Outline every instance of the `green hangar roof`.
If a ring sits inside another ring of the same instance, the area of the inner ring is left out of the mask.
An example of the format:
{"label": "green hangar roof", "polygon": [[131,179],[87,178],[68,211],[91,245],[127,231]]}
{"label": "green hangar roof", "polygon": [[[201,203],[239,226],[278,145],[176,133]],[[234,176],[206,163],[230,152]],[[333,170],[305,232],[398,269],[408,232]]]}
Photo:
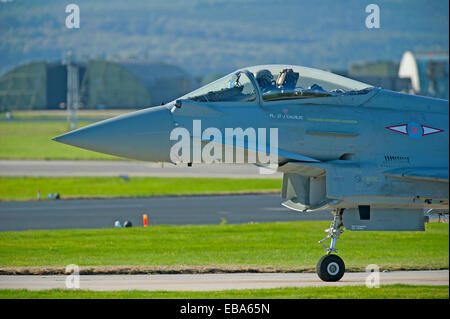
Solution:
{"label": "green hangar roof", "polygon": [[[180,68],[172,65],[161,63],[134,63],[114,62],[99,60],[91,60],[86,63],[77,63],[79,86],[79,99],[82,107],[87,108],[103,107],[108,108],[142,108],[161,104],[172,100],[196,88],[197,84],[189,74]],[[60,62],[48,63],[44,61],[38,61],[25,64],[17,67],[0,77],[0,110],[19,109],[52,109],[64,107],[67,101],[67,66]]]}

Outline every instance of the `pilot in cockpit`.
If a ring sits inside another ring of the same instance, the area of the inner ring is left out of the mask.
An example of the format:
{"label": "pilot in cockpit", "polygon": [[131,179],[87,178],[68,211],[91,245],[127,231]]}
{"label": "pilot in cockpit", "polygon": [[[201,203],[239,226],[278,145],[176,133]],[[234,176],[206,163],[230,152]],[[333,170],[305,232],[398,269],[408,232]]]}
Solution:
{"label": "pilot in cockpit", "polygon": [[263,69],[263,70],[258,71],[256,75],[256,80],[260,88],[262,93],[264,93],[272,90],[276,88],[272,73],[268,70],[267,69]]}
{"label": "pilot in cockpit", "polygon": [[296,87],[297,82],[299,78],[299,73],[295,72],[291,69],[285,69],[280,72],[276,81],[276,87],[286,91],[294,91]]}

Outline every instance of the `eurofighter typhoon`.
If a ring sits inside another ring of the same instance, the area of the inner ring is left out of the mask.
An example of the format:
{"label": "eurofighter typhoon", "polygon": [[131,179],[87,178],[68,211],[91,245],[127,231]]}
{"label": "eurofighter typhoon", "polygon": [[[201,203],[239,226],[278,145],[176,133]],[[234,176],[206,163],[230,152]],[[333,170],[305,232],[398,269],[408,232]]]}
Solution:
{"label": "eurofighter typhoon", "polygon": [[[345,273],[344,261],[337,255],[336,242],[344,228],[353,231],[424,231],[424,211],[448,214],[449,181],[449,101],[393,92],[320,70],[291,65],[264,65],[241,69],[162,106],[153,107],[112,118],[56,137],[56,141],[90,150],[143,161],[183,163],[249,163],[278,170],[283,173],[281,195],[285,200],[283,205],[292,210],[313,213],[318,210],[330,209],[334,217],[326,237],[320,242],[328,252],[317,263],[317,274],[323,281],[339,281]],[[324,243],[330,239],[329,246]]]}

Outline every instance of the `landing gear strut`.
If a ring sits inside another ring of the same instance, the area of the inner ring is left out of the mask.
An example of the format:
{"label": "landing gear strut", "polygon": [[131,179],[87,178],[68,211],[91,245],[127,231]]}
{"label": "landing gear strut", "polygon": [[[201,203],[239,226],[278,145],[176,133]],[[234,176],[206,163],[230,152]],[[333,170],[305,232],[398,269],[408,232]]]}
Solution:
{"label": "landing gear strut", "polygon": [[[320,279],[327,282],[338,281],[343,277],[345,270],[345,265],[343,260],[338,256],[331,253],[337,253],[336,244],[338,238],[343,231],[343,225],[342,216],[345,209],[338,209],[333,212],[334,217],[332,222],[330,228],[324,230],[329,234],[324,238],[318,242],[327,249],[327,254],[320,259],[316,267],[317,273]],[[331,238],[331,243],[329,247],[323,243],[326,240]]]}

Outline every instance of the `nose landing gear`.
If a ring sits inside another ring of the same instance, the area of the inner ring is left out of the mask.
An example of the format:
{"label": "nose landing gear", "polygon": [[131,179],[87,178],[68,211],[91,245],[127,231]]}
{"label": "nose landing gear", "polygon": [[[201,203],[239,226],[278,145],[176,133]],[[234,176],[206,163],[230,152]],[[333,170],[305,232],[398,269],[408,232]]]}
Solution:
{"label": "nose landing gear", "polygon": [[[343,261],[339,256],[332,254],[333,252],[337,253],[336,244],[338,238],[343,231],[343,225],[342,216],[345,209],[338,209],[333,212],[334,217],[332,222],[330,228],[324,230],[329,234],[324,238],[318,242],[327,249],[327,254],[320,259],[316,267],[316,271],[318,275],[321,280],[329,282],[338,281],[342,278],[345,272],[345,265]],[[329,247],[323,243],[326,240],[331,238],[331,243]]]}

